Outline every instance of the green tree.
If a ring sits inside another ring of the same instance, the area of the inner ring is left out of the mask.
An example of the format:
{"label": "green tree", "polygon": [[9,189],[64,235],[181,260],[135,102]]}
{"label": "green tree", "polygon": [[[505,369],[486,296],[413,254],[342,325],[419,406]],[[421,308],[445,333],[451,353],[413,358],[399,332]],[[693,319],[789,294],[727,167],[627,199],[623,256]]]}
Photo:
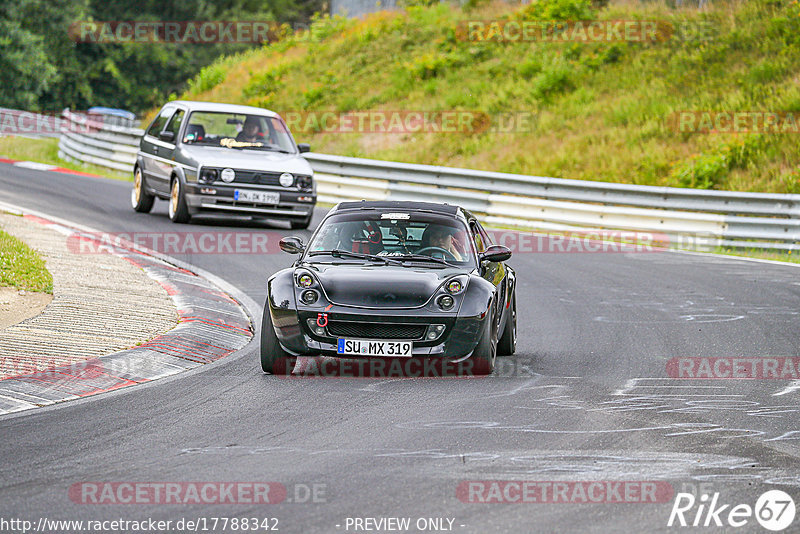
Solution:
{"label": "green tree", "polygon": [[57,69],[47,56],[44,38],[25,28],[24,23],[27,5],[33,3],[29,0],[21,0],[16,4],[7,3],[0,6],[0,105],[16,108],[39,110],[39,97],[57,79]]}

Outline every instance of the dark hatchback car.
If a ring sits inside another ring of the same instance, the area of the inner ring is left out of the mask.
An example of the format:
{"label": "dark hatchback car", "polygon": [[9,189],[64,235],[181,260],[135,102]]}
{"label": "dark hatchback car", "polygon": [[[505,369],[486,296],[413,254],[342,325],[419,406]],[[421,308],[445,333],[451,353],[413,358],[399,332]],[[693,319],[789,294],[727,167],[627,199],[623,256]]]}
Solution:
{"label": "dark hatchback car", "polygon": [[138,212],[150,212],[156,198],[169,200],[169,218],[176,223],[189,222],[193,214],[223,214],[245,216],[256,219],[281,219],[289,221],[292,228],[301,229],[308,228],[316,201],[316,186],[310,165],[301,154],[310,150],[307,144],[296,144],[284,120],[274,112],[255,107],[201,102],[175,101],[165,105],[143,135],[134,168],[134,185],[131,195],[132,208]]}
{"label": "dark hatchback car", "polygon": [[516,344],[515,271],[504,263],[511,255],[509,248],[493,244],[475,216],[458,206],[419,202],[341,202],[323,219],[306,246],[297,236],[281,239],[282,250],[301,255],[292,267],[280,271],[269,278],[262,325],[261,362],[263,371],[281,374],[293,371],[298,356],[329,356],[341,359],[388,358],[409,362],[416,359],[436,360],[461,374],[489,374],[494,370],[496,354],[513,354]]}

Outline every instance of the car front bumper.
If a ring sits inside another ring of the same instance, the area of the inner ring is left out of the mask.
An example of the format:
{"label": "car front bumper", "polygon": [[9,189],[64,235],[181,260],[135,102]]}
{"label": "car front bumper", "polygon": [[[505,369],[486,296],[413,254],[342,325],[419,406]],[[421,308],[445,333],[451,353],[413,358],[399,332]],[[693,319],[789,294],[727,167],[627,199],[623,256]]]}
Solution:
{"label": "car front bumper", "polygon": [[[369,340],[402,341],[413,341],[412,357],[459,360],[470,356],[479,342],[488,316],[461,317],[457,315],[444,313],[427,315],[420,315],[421,310],[356,310],[345,307],[333,307],[323,312],[315,309],[295,309],[275,307],[270,303],[270,311],[278,339],[283,349],[294,355],[317,355],[351,359],[381,357],[376,356],[342,355],[337,352],[338,338]],[[404,338],[387,338],[378,336],[337,335],[326,327],[326,335],[320,336],[313,332],[307,323],[309,319],[315,322],[324,313],[322,321],[331,324],[338,322],[344,322],[377,326],[384,324],[398,324],[427,326],[433,324],[445,324],[445,329],[441,336],[435,340]]]}
{"label": "car front bumper", "polygon": [[234,192],[238,189],[256,189],[247,184],[237,185],[229,185],[188,183],[185,197],[190,214],[211,213],[264,217],[273,218],[305,219],[311,214],[316,203],[316,191],[308,191],[265,189],[257,189],[261,191],[277,192],[280,196],[279,204],[260,204],[249,202],[237,202],[234,198]]}

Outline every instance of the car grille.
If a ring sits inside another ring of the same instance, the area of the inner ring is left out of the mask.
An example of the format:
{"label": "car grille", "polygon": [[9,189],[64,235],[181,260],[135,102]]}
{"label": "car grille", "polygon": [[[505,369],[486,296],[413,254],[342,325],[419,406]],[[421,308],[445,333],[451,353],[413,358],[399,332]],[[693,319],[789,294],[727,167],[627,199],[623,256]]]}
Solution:
{"label": "car grille", "polygon": [[328,326],[328,330],[331,335],[335,336],[374,339],[420,339],[425,335],[426,325],[422,324],[380,323],[369,323],[342,321],[336,321],[330,320]]}
{"label": "car grille", "polygon": [[235,184],[236,183],[257,184],[271,186],[280,186],[279,179],[281,173],[276,173],[257,171],[236,170]]}

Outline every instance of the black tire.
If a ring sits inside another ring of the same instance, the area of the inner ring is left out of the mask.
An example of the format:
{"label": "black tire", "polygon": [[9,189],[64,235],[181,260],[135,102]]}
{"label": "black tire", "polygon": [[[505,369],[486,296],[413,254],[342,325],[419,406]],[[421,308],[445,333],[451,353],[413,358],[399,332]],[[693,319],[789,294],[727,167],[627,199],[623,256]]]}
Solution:
{"label": "black tire", "polygon": [[488,375],[494,371],[496,358],[496,346],[493,342],[492,337],[492,328],[491,319],[487,317],[485,328],[480,340],[469,359],[464,362],[464,370],[466,374],[477,376]]}
{"label": "black tire", "polygon": [[189,213],[181,183],[179,177],[173,177],[171,188],[169,203],[169,217],[172,222],[177,223],[186,223],[190,221],[191,217]]}
{"label": "black tire", "polygon": [[510,314],[506,322],[503,333],[498,343],[497,351],[499,355],[506,356],[514,354],[516,347],[516,335],[517,323],[516,298],[515,293],[512,296],[509,312]]}
{"label": "black tire", "polygon": [[313,215],[313,211],[304,219],[298,220],[294,220],[290,221],[290,228],[294,230],[295,229],[303,229],[303,230],[308,228],[311,222]]}
{"label": "black tire", "polygon": [[140,168],[137,166],[134,171],[134,181],[133,188],[131,192],[131,203],[132,207],[136,212],[145,213],[149,213],[152,209],[156,197],[146,191],[146,184],[144,176]]}
{"label": "black tire", "polygon": [[262,370],[266,373],[285,375],[290,375],[297,359],[282,349],[276,336],[269,311],[269,302],[265,303],[262,323],[260,353]]}

